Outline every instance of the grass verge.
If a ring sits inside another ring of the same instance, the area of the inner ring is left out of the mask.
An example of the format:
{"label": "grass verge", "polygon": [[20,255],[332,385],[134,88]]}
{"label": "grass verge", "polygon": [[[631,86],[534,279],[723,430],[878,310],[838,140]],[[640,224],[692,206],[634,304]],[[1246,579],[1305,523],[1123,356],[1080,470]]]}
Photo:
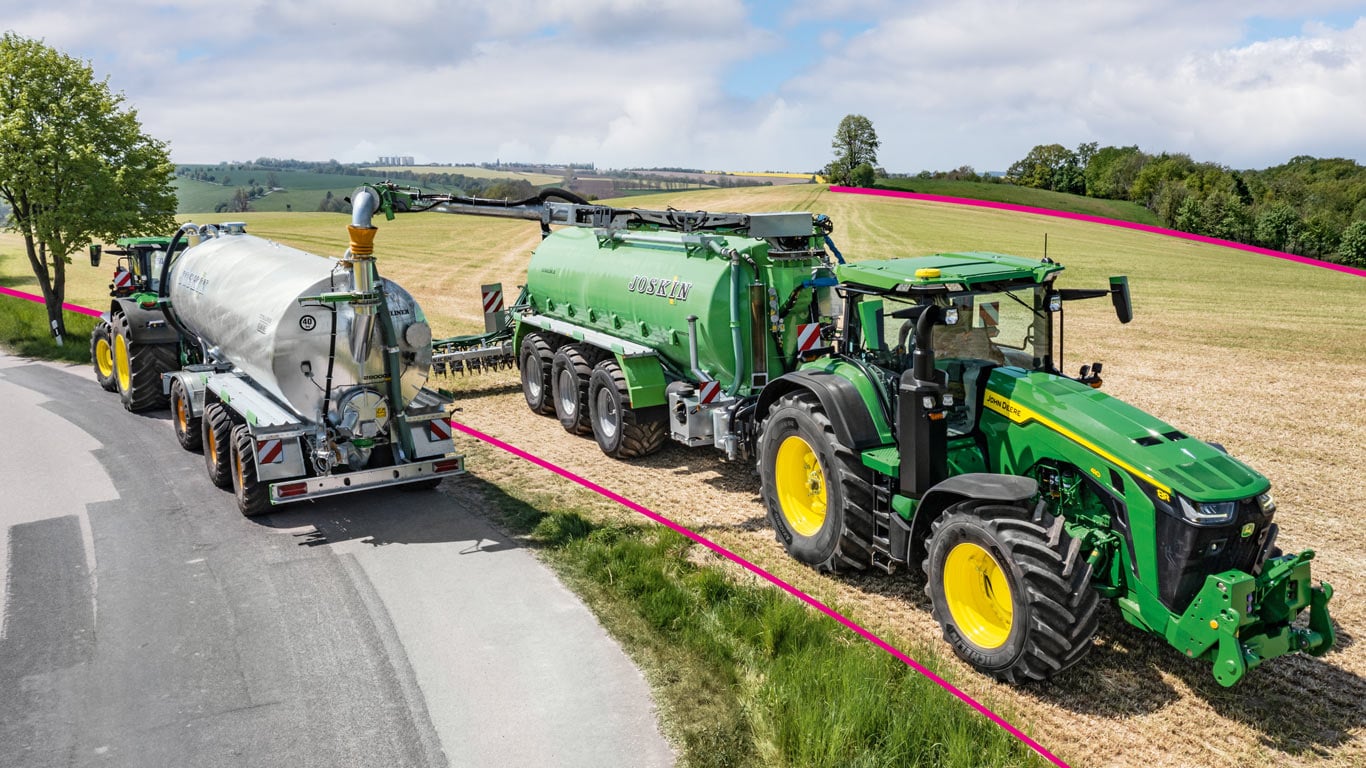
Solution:
{"label": "grass verge", "polygon": [[[1001,766],[1046,765],[1028,747],[900,662],[854,636],[843,626],[766,584],[735,575],[718,566],[698,563],[698,545],[660,526],[595,523],[566,504],[565,496],[521,500],[505,487],[490,495],[504,525],[530,541],[624,646],[651,681],[665,728],[679,750],[679,767],[799,766],[803,768],[877,766]],[[933,655],[917,649],[916,655],[935,669]]]}
{"label": "grass verge", "polygon": [[41,304],[9,296],[0,296],[0,345],[16,354],[28,357],[77,363],[90,362],[89,340],[97,318],[66,311],[65,318],[67,333],[62,347],[57,345],[50,332],[45,308]]}

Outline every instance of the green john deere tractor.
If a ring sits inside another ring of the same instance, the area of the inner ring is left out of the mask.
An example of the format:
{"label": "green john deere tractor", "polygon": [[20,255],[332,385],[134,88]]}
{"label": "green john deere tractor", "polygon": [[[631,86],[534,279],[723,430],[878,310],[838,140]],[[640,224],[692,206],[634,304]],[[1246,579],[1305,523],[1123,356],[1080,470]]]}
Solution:
{"label": "green john deere tractor", "polygon": [[133,412],[166,406],[167,398],[163,391],[161,374],[179,368],[179,346],[177,333],[167,326],[157,303],[156,282],[171,239],[166,237],[131,237],[118,239],[118,249],[103,249],[98,243],[90,246],[91,266],[98,267],[103,255],[115,255],[118,259],[110,286],[110,309],[102,314],[91,335],[91,359],[98,382],[105,390],[118,393],[125,407]]}

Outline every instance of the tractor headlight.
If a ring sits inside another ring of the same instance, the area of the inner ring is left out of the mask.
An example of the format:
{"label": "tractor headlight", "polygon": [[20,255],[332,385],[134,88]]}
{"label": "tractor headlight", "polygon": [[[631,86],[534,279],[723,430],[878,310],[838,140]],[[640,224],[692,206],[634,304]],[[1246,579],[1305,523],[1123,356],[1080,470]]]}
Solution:
{"label": "tractor headlight", "polygon": [[1062,308],[1062,300],[1060,294],[1054,293],[1049,295],[1048,300],[1048,312],[1059,312]]}
{"label": "tractor headlight", "polygon": [[1198,525],[1217,525],[1231,522],[1236,515],[1238,505],[1236,501],[1206,503],[1198,502],[1192,502],[1183,497],[1178,497],[1183,514],[1187,520]]}
{"label": "tractor headlight", "polygon": [[1258,495],[1256,499],[1262,513],[1267,514],[1273,513],[1276,509],[1276,505],[1274,499],[1271,494],[1269,492]]}
{"label": "tractor headlight", "polygon": [[959,313],[957,307],[949,307],[944,310],[943,315],[943,323],[946,325],[956,325],[959,320]]}

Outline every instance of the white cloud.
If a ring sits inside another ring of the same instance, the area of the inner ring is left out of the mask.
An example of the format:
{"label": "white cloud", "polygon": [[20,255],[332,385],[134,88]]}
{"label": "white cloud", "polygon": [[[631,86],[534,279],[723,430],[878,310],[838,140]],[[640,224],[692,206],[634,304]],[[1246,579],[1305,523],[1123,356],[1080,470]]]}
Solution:
{"label": "white cloud", "polygon": [[[853,111],[871,117],[883,141],[881,160],[890,169],[952,168],[968,162],[983,170],[1001,170],[1038,143],[1138,144],[1150,151],[1179,151],[1240,167],[1269,165],[1299,154],[1366,156],[1366,115],[1366,19],[1340,30],[1315,18],[1339,18],[1354,5],[1334,0],[1304,0],[1293,9],[1271,0],[1205,2],[1025,3],[938,0],[914,5],[883,0],[797,0],[773,29],[757,28],[740,0],[508,0],[498,3],[422,0],[379,6],[369,0],[205,2],[51,0],[40,7],[0,0],[3,25],[87,60],[129,98],[149,132],[170,140],[174,159],[189,162],[276,156],[363,161],[369,154],[409,154],[432,161],[523,160],[595,162],[600,166],[654,165],[812,170],[830,159],[829,139],[840,117]],[[813,25],[814,64],[765,94],[739,99],[726,88],[729,77],[759,56],[777,56],[800,25]],[[1243,43],[1252,18],[1280,20],[1293,32],[1263,42]],[[871,27],[850,37],[850,24]]]}

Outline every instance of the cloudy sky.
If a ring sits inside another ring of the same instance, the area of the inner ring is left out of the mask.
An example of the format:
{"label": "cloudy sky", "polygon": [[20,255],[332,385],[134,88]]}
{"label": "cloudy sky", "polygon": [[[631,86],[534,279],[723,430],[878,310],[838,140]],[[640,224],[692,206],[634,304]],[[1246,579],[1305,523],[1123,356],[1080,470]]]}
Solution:
{"label": "cloudy sky", "polygon": [[420,162],[594,162],[600,167],[676,166],[736,170],[812,170],[831,159],[830,138],[842,115],[860,112],[871,119],[883,143],[878,158],[888,170],[908,172],[971,165],[980,171],[1003,170],[1038,143],[1138,145],[1145,150],[1182,152],[1237,168],[1266,167],[1302,154],[1349,157],[1366,163],[1366,3],[1329,0],[1142,0],[1003,2],[988,0],[510,0],[228,0],[0,0],[0,27],[37,39],[90,63],[137,111],[146,131],[169,142],[176,162],[247,160],[262,156],[369,161],[380,155],[412,155]]}

